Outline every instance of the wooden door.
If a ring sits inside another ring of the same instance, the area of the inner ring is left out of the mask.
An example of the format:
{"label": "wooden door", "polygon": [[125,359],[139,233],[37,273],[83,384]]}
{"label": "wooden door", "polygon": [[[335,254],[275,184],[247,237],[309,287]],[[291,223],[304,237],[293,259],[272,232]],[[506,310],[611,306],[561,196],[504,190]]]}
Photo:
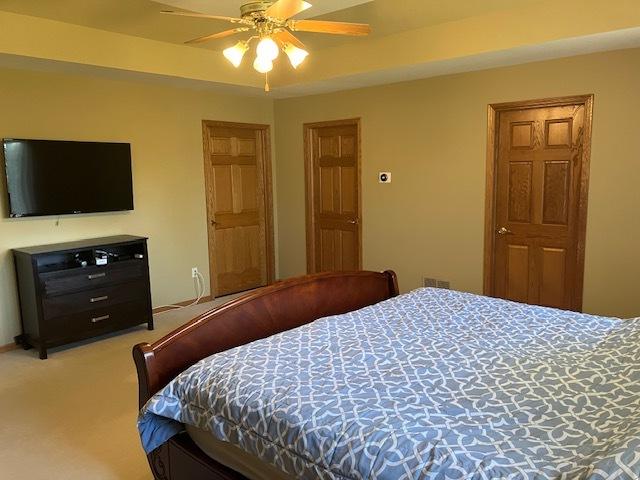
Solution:
{"label": "wooden door", "polygon": [[492,106],[495,123],[492,127],[494,138],[491,142],[493,162],[492,197],[494,203],[488,228],[489,243],[494,249],[490,253],[492,278],[488,278],[490,294],[515,301],[573,310],[581,310],[584,266],[584,245],[586,222],[586,210],[590,141],[592,96]]}
{"label": "wooden door", "polygon": [[352,271],[361,269],[362,260],[361,247],[360,153],[360,135],[359,120],[345,120],[347,121],[325,122],[305,125],[305,147],[307,191],[307,265],[309,273],[332,271]]}
{"label": "wooden door", "polygon": [[273,261],[271,183],[269,152],[269,126],[204,121],[203,126],[208,223],[211,290],[215,297],[263,286],[273,281]]}

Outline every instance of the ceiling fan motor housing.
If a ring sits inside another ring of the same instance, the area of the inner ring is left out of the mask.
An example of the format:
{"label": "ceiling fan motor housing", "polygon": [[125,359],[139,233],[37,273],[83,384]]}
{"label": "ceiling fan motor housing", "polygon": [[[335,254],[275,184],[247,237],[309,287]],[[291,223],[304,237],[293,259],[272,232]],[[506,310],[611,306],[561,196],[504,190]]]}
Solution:
{"label": "ceiling fan motor housing", "polygon": [[258,16],[270,7],[274,2],[270,1],[256,1],[245,4],[240,7],[241,17],[244,18],[249,17]]}

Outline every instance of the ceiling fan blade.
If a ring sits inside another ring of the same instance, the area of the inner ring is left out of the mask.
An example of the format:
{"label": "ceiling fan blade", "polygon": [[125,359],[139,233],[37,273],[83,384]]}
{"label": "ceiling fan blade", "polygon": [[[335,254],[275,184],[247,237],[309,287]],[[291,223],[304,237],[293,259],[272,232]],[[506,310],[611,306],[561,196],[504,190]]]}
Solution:
{"label": "ceiling fan blade", "polygon": [[288,43],[296,47],[301,49],[306,50],[305,46],[300,40],[287,30],[281,30],[273,34],[273,36],[275,39],[283,44]]}
{"label": "ceiling fan blade", "polygon": [[312,5],[305,1],[301,0],[278,0],[265,11],[264,15],[268,17],[281,19],[284,20],[288,19],[298,14],[311,7]]}
{"label": "ceiling fan blade", "polygon": [[290,20],[287,25],[294,31],[298,31],[322,33],[341,35],[363,36],[371,33],[371,29],[370,25],[366,24],[339,22],[311,20]]}
{"label": "ceiling fan blade", "polygon": [[199,13],[193,12],[171,11],[164,10],[159,13],[170,15],[192,17],[212,19],[227,21],[234,23],[243,23],[243,20],[241,18],[237,18],[224,16],[218,16]]}
{"label": "ceiling fan blade", "polygon": [[246,27],[241,27],[221,32],[200,37],[190,40],[184,43],[189,44],[200,43],[208,41],[227,37],[233,35],[237,33],[245,32],[250,29]]}

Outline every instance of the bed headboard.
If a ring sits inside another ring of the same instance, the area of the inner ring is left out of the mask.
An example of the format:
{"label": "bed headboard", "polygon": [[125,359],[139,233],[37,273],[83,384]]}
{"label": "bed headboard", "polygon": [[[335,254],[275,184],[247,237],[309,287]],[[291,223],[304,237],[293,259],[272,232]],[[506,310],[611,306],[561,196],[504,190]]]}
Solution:
{"label": "bed headboard", "polygon": [[136,345],[133,349],[133,355],[137,370],[139,386],[139,406],[143,406],[150,397],[166,385],[180,373],[200,360],[216,353],[288,330],[311,322],[322,317],[344,313],[368,306],[398,295],[397,277],[393,271],[378,272],[360,271],[315,274],[286,280],[258,289],[199,316],[152,344],[144,343]]}

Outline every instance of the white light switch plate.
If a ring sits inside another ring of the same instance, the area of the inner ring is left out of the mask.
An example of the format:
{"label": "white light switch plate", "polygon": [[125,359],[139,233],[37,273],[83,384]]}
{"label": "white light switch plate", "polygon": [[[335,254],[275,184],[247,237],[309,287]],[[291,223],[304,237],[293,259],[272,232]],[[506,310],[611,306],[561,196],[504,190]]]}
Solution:
{"label": "white light switch plate", "polygon": [[378,181],[383,184],[387,184],[391,183],[392,179],[391,176],[391,172],[379,172],[378,177]]}

